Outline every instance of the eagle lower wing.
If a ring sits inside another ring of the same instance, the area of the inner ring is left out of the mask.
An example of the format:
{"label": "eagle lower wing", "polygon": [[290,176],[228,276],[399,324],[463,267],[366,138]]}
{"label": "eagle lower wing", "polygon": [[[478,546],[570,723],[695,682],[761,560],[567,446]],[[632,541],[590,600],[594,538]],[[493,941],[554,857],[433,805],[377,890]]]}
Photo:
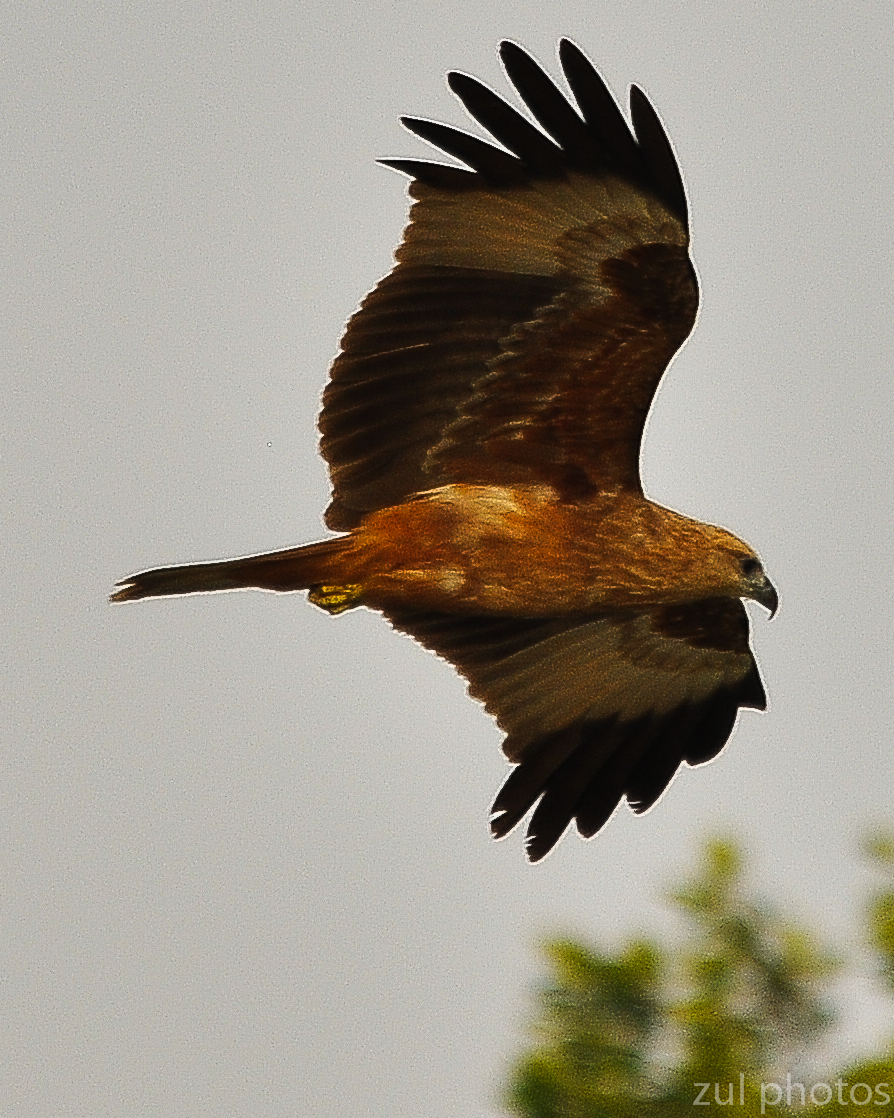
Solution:
{"label": "eagle lower wing", "polygon": [[658,800],[683,761],[693,766],[711,759],[722,749],[732,731],[739,707],[766,708],[765,692],[750,648],[747,614],[740,600],[723,598],[614,613],[581,619],[526,619],[425,614],[408,610],[388,612],[391,623],[455,665],[469,681],[471,694],[482,701],[507,735],[503,750],[516,765],[494,802],[492,828],[498,838],[508,833],[539,799],[527,831],[527,856],[535,862],[548,853],[573,819],[584,838],[596,834],[625,796],[633,811],[644,812]]}
{"label": "eagle lower wing", "polygon": [[689,258],[685,195],[671,149],[658,119],[639,89],[631,90],[632,132],[600,77],[578,49],[564,40],[560,57],[577,109],[521,48],[505,42],[500,51],[510,78],[541,130],[473,78],[451,73],[449,83],[473,116],[504,146],[500,148],[441,124],[405,118],[407,127],[468,165],[469,169],[413,160],[384,161],[413,176],[411,218],[392,273],[379,283],[349,323],[326,390],[320,422],[322,451],[329,464],[334,492],[326,523],[338,531],[355,527],[369,511],[399,503],[416,492],[455,482],[514,484],[547,482],[570,498],[600,489],[639,489],[638,456],[646,412],[667,364],[692,327],[697,307],[697,286]]}

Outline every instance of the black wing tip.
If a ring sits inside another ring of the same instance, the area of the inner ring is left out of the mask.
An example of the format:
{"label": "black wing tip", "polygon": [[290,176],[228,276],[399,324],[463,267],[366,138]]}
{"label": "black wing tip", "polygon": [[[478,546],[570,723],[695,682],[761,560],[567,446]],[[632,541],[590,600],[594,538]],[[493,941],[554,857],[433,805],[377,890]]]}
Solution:
{"label": "black wing tip", "polygon": [[530,65],[542,69],[532,53],[513,40],[505,39],[498,44],[498,54],[505,70],[511,76],[511,71],[513,67]]}
{"label": "black wing tip", "polygon": [[688,219],[688,207],[683,181],[670,139],[658,114],[648,97],[635,83],[630,89],[630,109],[637,143],[648,166],[653,187],[670,210],[681,218],[686,225]]}
{"label": "black wing tip", "polygon": [[516,156],[477,137],[448,125],[418,117],[402,116],[400,120],[403,126],[427,142],[461,161],[487,181],[501,185],[509,185],[524,181],[526,177],[525,165]]}
{"label": "black wing tip", "polygon": [[447,72],[446,77],[446,83],[451,92],[460,97],[467,91],[475,87],[483,86],[483,83],[472,75],[460,70],[452,70]]}
{"label": "black wing tip", "polygon": [[574,748],[563,755],[550,749],[559,736],[554,735],[532,750],[532,756],[515,767],[501,788],[491,810],[491,832],[498,840],[508,835],[536,803],[525,837],[526,856],[533,864],[543,859],[556,845],[573,821],[582,838],[591,839],[603,829],[623,800],[636,815],[645,814],[661,800],[682,765],[698,766],[716,758],[723,750],[732,735],[740,708],[764,709],[766,701],[763,685],[755,662],[739,684],[722,688],[700,706],[682,706],[662,717],[645,717],[625,724],[612,719],[580,726]]}
{"label": "black wing tip", "polygon": [[[554,849],[572,821],[570,817],[559,825],[542,830],[536,827],[533,818],[527,830],[524,842],[525,855],[530,864],[536,864]],[[490,824],[492,838],[497,841],[506,838],[518,825],[526,811],[520,815],[508,810],[498,810],[495,803],[491,813]]]}
{"label": "black wing tip", "polygon": [[[526,858],[532,864],[538,863],[553,850],[572,822],[571,816],[561,825],[561,829],[551,828],[547,831],[540,831],[531,823],[525,836],[524,845]],[[500,811],[491,814],[490,826],[492,837],[497,841],[506,838],[520,822],[520,818],[516,818],[509,811]]]}
{"label": "black wing tip", "polygon": [[378,164],[406,175],[412,180],[443,189],[459,190],[476,188],[477,184],[475,172],[462,167],[425,160],[408,158],[384,158],[376,160]]}
{"label": "black wing tip", "polygon": [[492,809],[490,820],[490,826],[492,837],[496,840],[500,840],[507,836],[516,824],[509,824],[507,821],[508,812]]}
{"label": "black wing tip", "polygon": [[560,61],[564,64],[565,60],[571,58],[584,62],[591,66],[592,64],[587,56],[574,40],[564,36],[559,39],[558,46],[558,53]]}
{"label": "black wing tip", "polygon": [[568,826],[568,823],[558,835],[541,836],[528,833],[525,840],[525,854],[529,863],[533,865],[538,864],[555,848]]}
{"label": "black wing tip", "polygon": [[[638,86],[631,86],[630,98],[632,129],[595,67],[578,45],[569,38],[561,38],[557,46],[560,64],[573,96],[570,100],[528,51],[512,40],[501,40],[498,50],[503,66],[523,105],[544,128],[538,129],[475,77],[456,70],[447,73],[447,86],[463,103],[474,119],[513,154],[461,131],[410,117],[401,117],[402,124],[417,135],[466,163],[479,180],[504,185],[547,177],[560,177],[572,169],[613,171],[661,200],[686,227],[688,210],[682,178],[667,134],[648,98]],[[431,171],[437,164],[404,160],[382,160],[386,165],[448,189],[470,185],[461,179]]]}

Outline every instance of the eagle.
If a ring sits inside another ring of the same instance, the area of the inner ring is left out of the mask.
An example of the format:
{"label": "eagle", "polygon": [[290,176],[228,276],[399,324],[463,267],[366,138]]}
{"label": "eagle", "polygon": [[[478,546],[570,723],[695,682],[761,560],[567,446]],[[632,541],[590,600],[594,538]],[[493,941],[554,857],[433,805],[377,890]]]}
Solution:
{"label": "eagle", "polygon": [[715,758],[730,737],[740,708],[767,709],[764,687],[752,652],[745,598],[776,612],[778,596],[753,548],[729,532],[658,505],[645,497],[638,466],[646,417],[665,368],[693,328],[698,302],[697,279],[690,259],[686,194],[671,144],[650,101],[636,85],[630,91],[630,125],[592,63],[572,41],[562,39],[558,52],[568,94],[523,49],[509,40],[500,45],[501,64],[529,117],[470,75],[449,72],[447,85],[495,143],[428,119],[401,118],[405,127],[457,162],[389,158],[380,162],[410,176],[411,214],[391,272],[369,293],[347,326],[324,393],[319,429],[333,489],[324,524],[338,534],[308,545],[242,558],[143,571],[119,583],[112,601],[252,587],[285,592],[307,590],[310,602],[334,615],[365,605],[454,665],[506,735],[502,748],[513,766],[491,808],[492,834],[502,838],[530,812],[525,849],[532,863],[545,857],[572,822],[585,839],[597,834],[623,799],[638,814],[655,805],[683,763],[693,767]]}

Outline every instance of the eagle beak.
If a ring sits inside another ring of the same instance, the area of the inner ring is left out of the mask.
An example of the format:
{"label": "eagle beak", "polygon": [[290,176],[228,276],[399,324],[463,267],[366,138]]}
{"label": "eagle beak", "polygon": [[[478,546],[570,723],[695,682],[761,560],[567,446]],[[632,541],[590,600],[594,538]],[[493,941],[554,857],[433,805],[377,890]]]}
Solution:
{"label": "eagle beak", "polygon": [[779,599],[776,589],[765,576],[763,584],[760,588],[753,596],[755,600],[768,609],[771,620],[777,611],[779,604]]}

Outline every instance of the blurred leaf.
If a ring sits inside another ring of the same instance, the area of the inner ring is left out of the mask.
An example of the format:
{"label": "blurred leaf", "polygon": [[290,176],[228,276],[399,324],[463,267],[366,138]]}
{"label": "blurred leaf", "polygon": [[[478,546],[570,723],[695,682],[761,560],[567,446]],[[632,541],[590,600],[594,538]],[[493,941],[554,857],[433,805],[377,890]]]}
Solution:
{"label": "blurred leaf", "polygon": [[871,834],[864,840],[863,847],[865,853],[880,866],[887,866],[894,869],[894,834],[887,831],[879,830]]}
{"label": "blurred leaf", "polygon": [[[826,1118],[871,1103],[873,1115],[894,1115],[894,1049],[819,1082],[797,1077],[833,1017],[828,998],[829,981],[839,964],[812,935],[748,894],[742,851],[728,838],[707,842],[697,872],[669,895],[684,916],[690,933],[676,950],[646,940],[631,941],[613,953],[566,939],[550,941],[544,947],[552,975],[540,992],[531,1048],[513,1071],[506,1097],[511,1111],[526,1118],[667,1118],[695,1114],[694,1105],[733,1106],[739,1118],[755,1115],[814,1115]],[[894,889],[875,895],[869,911],[870,937],[883,962],[886,976],[894,987]],[[875,835],[865,847],[880,868],[894,868],[894,839]]]}
{"label": "blurred leaf", "polygon": [[[876,893],[870,900],[868,905],[869,941],[880,957],[881,973],[890,987],[894,990],[894,887]],[[880,830],[868,837],[864,844],[864,850],[877,867],[890,876],[894,876],[894,835]]]}

